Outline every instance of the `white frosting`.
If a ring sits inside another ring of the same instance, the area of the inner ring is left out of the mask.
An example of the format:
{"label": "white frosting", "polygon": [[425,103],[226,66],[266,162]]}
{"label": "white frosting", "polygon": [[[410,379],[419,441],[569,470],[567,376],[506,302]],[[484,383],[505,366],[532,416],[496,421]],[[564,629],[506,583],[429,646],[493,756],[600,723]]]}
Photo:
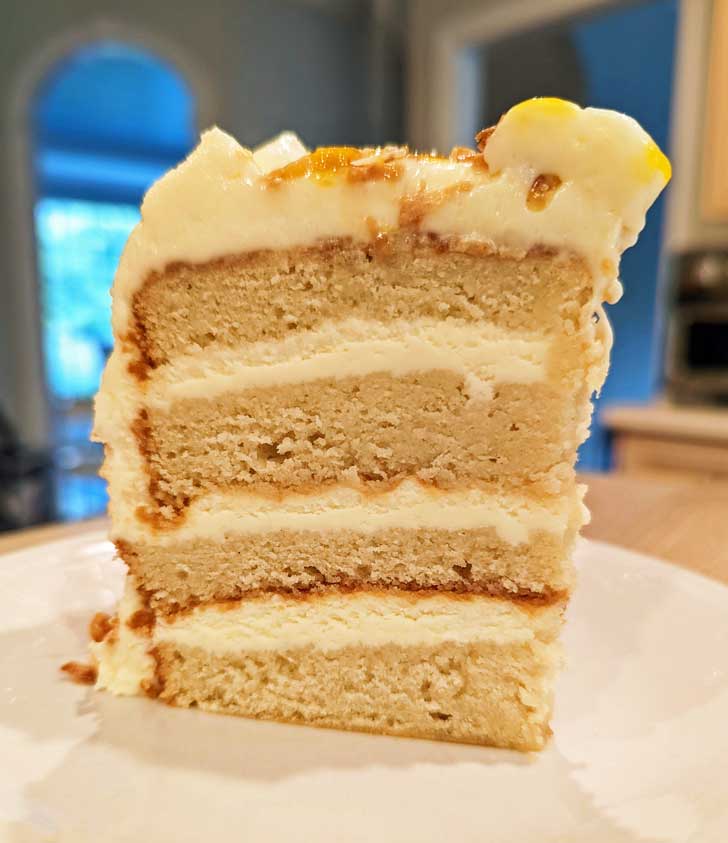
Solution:
{"label": "white frosting", "polygon": [[549,343],[547,339],[509,331],[486,323],[464,323],[426,319],[385,323],[351,319],[324,325],[315,330],[296,333],[282,340],[251,343],[240,348],[211,351],[205,350],[176,358],[167,365],[153,371],[145,395],[145,403],[151,406],[165,406],[179,398],[211,398],[222,393],[250,388],[298,383],[323,378],[364,376],[376,372],[386,372],[396,377],[416,371],[449,370],[463,377],[470,392],[479,397],[488,396],[491,385],[499,382],[530,383],[545,380]]}
{"label": "white frosting", "polygon": [[532,532],[539,530],[560,535],[570,528],[581,526],[587,516],[581,502],[583,491],[580,486],[572,496],[564,495],[537,503],[525,497],[476,488],[442,490],[406,479],[391,491],[369,493],[356,487],[339,484],[317,493],[287,493],[279,499],[240,491],[211,493],[191,503],[181,524],[168,532],[152,530],[135,518],[131,509],[115,520],[115,530],[128,540],[151,541],[158,545],[201,539],[222,541],[231,534],[263,533],[279,530],[319,531],[348,529],[368,533],[391,528],[461,530],[492,527],[502,541],[517,544],[528,542]]}
{"label": "white frosting", "polygon": [[[644,225],[646,212],[670,178],[670,164],[648,135],[633,118],[614,111],[592,108],[582,109],[572,103],[550,98],[527,100],[514,107],[504,116],[488,142],[485,154],[491,169],[499,172],[524,171],[529,185],[538,174],[556,174],[563,183],[547,209],[561,219],[563,240],[573,244],[573,249],[595,259],[607,246],[618,254],[633,244]],[[594,204],[599,205],[603,225],[591,228],[595,213]],[[600,246],[600,236],[607,237]],[[538,212],[532,216],[540,217],[544,212]],[[613,235],[613,225],[619,228]]]}
{"label": "white frosting", "polygon": [[128,626],[126,622],[142,605],[136,590],[134,578],[127,574],[125,585],[125,590],[117,610],[119,621],[116,638],[91,643],[90,649],[98,669],[96,687],[109,690],[122,695],[132,695],[140,692],[140,682],[153,677],[154,669],[154,660],[149,653],[150,639]]}
{"label": "white frosting", "polygon": [[253,152],[253,158],[255,163],[262,172],[266,173],[283,167],[307,154],[307,149],[293,132],[283,132],[268,142],[256,148]]}
{"label": "white frosting", "polygon": [[170,621],[161,618],[157,623],[154,636],[157,641],[201,647],[210,652],[221,653],[249,650],[289,649],[311,645],[326,651],[334,651],[350,645],[383,646],[390,644],[405,646],[431,646],[447,641],[462,643],[485,641],[503,645],[523,643],[543,634],[559,614],[559,609],[535,611],[508,600],[481,596],[401,595],[394,592],[330,594],[300,599],[277,595],[241,602],[234,608],[219,610],[201,607]]}
{"label": "white frosting", "polygon": [[[309,177],[294,178],[272,187],[265,175],[275,166],[293,161],[304,148],[289,132],[253,153],[217,128],[206,132],[190,157],[149,189],[142,207],[142,220],[129,239],[115,278],[113,320],[116,333],[125,333],[129,325],[131,296],[151,270],[161,270],[172,261],[200,262],[224,255],[264,248],[272,249],[311,244],[330,237],[350,237],[357,241],[371,240],[373,224],[383,230],[397,228],[402,199],[467,183],[472,190],[456,192],[425,216],[421,228],[443,236],[456,235],[512,251],[525,251],[536,243],[582,254],[592,266],[596,286],[605,290],[616,277],[620,253],[635,240],[644,223],[645,213],[669,178],[669,165],[637,122],[611,111],[585,109],[557,100],[531,100],[516,107],[502,118],[484,150],[490,172],[467,163],[424,156],[401,158],[401,178],[350,182],[344,176],[325,180]],[[563,182],[546,209],[530,210],[526,200],[535,177],[545,173],[557,175]]]}
{"label": "white frosting", "polygon": [[532,642],[536,646],[545,645],[556,636],[561,622],[561,605],[526,609],[513,601],[484,596],[451,597],[434,594],[360,593],[330,593],[303,599],[274,595],[244,601],[232,606],[203,606],[172,619],[158,617],[151,637],[130,629],[125,622],[140,605],[132,576],[128,577],[125,594],[119,609],[119,636],[117,641],[91,645],[99,668],[97,685],[123,695],[139,693],[141,681],[152,679],[155,664],[148,651],[160,642],[201,648],[210,653],[219,654],[272,650],[291,650],[311,646],[330,652],[349,646],[434,646],[446,641],[458,643],[485,642],[503,646]]}
{"label": "white frosting", "polygon": [[108,506],[113,537],[121,537],[123,529],[131,522],[136,522],[134,514],[138,507],[148,506],[152,503],[149,493],[147,467],[132,429],[143,401],[143,394],[136,379],[128,371],[128,358],[117,344],[108,360],[102,378],[101,387],[95,399],[93,438],[105,444],[105,455],[101,473],[108,482],[109,502]]}

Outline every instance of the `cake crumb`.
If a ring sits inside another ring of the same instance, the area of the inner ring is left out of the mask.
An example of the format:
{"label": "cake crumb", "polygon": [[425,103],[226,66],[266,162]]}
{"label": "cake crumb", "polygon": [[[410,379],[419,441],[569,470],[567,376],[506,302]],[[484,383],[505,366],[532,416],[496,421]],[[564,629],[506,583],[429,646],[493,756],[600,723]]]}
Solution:
{"label": "cake crumb", "polygon": [[74,661],[70,661],[65,663],[61,666],[60,670],[68,675],[71,680],[78,684],[91,685],[95,684],[97,677],[97,667],[92,664],[86,664]]}
{"label": "cake crumb", "polygon": [[144,632],[150,633],[155,624],[155,616],[153,611],[147,608],[143,608],[136,611],[127,619],[126,624],[130,629],[137,630]]}
{"label": "cake crumb", "polygon": [[486,146],[489,139],[496,129],[496,126],[492,126],[484,129],[477,133],[475,137],[475,141],[478,149],[481,153],[484,152]]}
{"label": "cake crumb", "polygon": [[102,612],[98,612],[92,618],[89,625],[89,635],[94,642],[99,643],[104,640],[111,630],[112,626],[110,615]]}
{"label": "cake crumb", "polygon": [[541,211],[548,207],[555,193],[562,184],[561,178],[557,175],[549,173],[545,173],[536,177],[531,186],[526,201],[527,207],[532,211]]}

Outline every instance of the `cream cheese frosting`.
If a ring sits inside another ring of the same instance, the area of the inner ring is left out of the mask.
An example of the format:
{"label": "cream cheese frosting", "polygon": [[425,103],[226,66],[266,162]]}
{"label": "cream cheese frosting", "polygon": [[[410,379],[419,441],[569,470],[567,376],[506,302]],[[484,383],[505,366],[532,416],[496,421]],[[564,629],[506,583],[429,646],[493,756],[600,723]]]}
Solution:
{"label": "cream cheese frosting", "polygon": [[[324,180],[307,174],[273,185],[269,177],[271,170],[295,161],[305,148],[288,132],[253,153],[217,128],[206,132],[189,158],[150,188],[142,206],[142,220],[131,235],[119,265],[114,284],[113,328],[122,336],[129,328],[131,297],[151,271],[159,271],[172,261],[201,262],[227,254],[314,244],[323,239],[342,237],[368,242],[376,231],[397,228],[402,203],[409,198],[440,193],[444,198],[423,215],[421,229],[445,237],[458,236],[502,250],[523,252],[537,244],[582,254],[592,267],[596,286],[605,291],[616,280],[620,253],[634,242],[644,223],[645,213],[669,178],[669,163],[634,119],[609,111],[580,107],[560,100],[536,99],[519,104],[501,118],[482,152],[487,167],[474,167],[471,161],[412,155],[398,157],[399,177],[354,181],[343,177]],[[556,176],[561,181],[549,204],[534,211],[527,201],[535,179],[544,174]],[[391,150],[374,150],[366,160],[387,159]]]}
{"label": "cream cheese frosting", "polygon": [[274,594],[260,599],[241,601],[236,607],[220,610],[201,607],[171,619],[159,618],[155,630],[155,640],[202,647],[209,652],[233,652],[240,650],[290,649],[310,645],[330,651],[353,645],[382,646],[395,643],[400,646],[435,645],[444,641],[463,643],[474,641],[489,641],[502,645],[517,644],[534,639],[549,626],[550,614],[558,618],[560,607],[550,613],[534,612],[511,600],[479,596],[413,595],[378,592],[324,593],[311,600]]}
{"label": "cream cheese frosting", "polygon": [[209,653],[222,654],[269,650],[294,650],[311,645],[326,651],[335,651],[348,646],[433,646],[446,641],[459,643],[486,642],[501,646],[530,643],[534,646],[546,646],[556,634],[561,622],[562,606],[558,603],[536,608],[522,605],[514,601],[479,595],[456,596],[372,592],[326,593],[311,599],[272,594],[234,604],[202,606],[178,616],[158,616],[151,634],[130,628],[126,621],[142,606],[133,579],[129,575],[119,609],[118,636],[91,645],[98,668],[97,686],[121,695],[138,694],[144,681],[153,679],[155,663],[151,651],[156,644],[165,643],[201,648]]}
{"label": "cream cheese frosting", "polygon": [[541,531],[563,535],[567,530],[579,528],[588,517],[582,502],[584,487],[578,487],[573,496],[565,495],[538,503],[523,496],[476,488],[443,490],[407,478],[390,491],[372,492],[353,485],[336,484],[317,493],[288,492],[280,499],[240,491],[211,493],[190,503],[183,522],[170,531],[151,531],[134,517],[132,507],[127,517],[120,516],[114,524],[128,540],[152,540],[157,546],[199,539],[225,539],[228,535],[263,533],[279,530],[318,531],[349,529],[366,533],[393,528],[463,530],[492,527],[502,541],[517,544],[528,542],[532,531]]}
{"label": "cream cheese frosting", "polygon": [[143,690],[141,683],[154,677],[154,660],[149,651],[151,644],[148,636],[130,627],[127,622],[135,612],[143,607],[132,576],[127,575],[123,593],[117,609],[118,624],[115,635],[109,635],[101,641],[91,641],[90,651],[97,667],[96,687],[110,690],[119,695],[134,695]]}

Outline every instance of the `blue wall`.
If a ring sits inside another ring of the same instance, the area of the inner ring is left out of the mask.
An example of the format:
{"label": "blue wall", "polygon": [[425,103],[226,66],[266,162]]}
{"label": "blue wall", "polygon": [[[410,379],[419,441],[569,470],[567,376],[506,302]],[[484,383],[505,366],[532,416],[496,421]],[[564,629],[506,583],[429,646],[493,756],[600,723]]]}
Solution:
{"label": "blue wall", "polygon": [[[636,6],[592,16],[572,25],[572,34],[583,63],[587,91],[585,104],[620,110],[636,118],[663,149],[669,152],[668,144],[678,0],[653,0]],[[607,435],[598,422],[599,411],[607,404],[646,401],[654,395],[661,379],[661,361],[656,353],[660,346],[657,330],[660,324],[656,321],[658,273],[665,202],[664,193],[649,213],[646,227],[637,245],[626,252],[622,260],[621,271],[625,292],[619,304],[608,311],[615,333],[615,342],[610,373],[596,408],[591,437],[581,450],[580,468],[594,470],[607,467],[609,459]]]}

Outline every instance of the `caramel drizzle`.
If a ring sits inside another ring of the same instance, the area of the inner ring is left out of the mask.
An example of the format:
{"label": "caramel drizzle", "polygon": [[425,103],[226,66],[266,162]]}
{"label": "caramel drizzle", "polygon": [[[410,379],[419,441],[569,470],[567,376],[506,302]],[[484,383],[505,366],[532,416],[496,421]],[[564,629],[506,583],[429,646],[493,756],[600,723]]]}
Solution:
{"label": "caramel drizzle", "polygon": [[533,182],[529,190],[526,201],[527,206],[531,211],[538,212],[545,210],[552,200],[554,195],[561,185],[562,181],[558,175],[552,174],[540,174]]}

